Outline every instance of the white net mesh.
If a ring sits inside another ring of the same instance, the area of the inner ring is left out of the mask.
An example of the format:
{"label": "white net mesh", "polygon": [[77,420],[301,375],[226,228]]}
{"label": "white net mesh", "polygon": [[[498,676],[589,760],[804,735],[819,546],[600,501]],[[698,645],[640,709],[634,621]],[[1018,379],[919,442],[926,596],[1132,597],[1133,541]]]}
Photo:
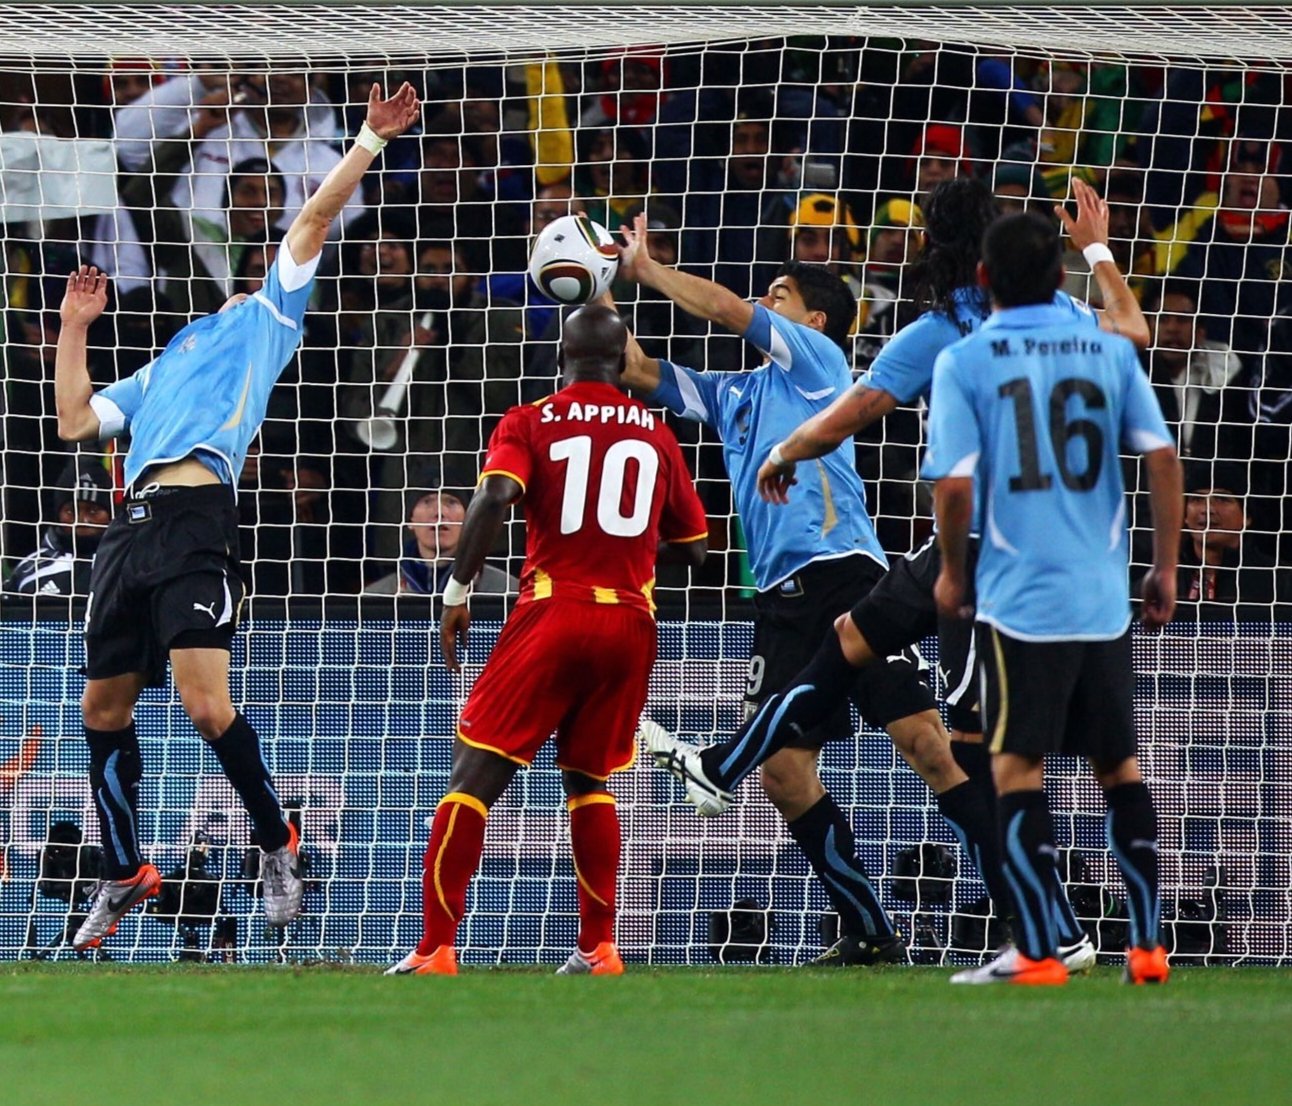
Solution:
{"label": "white net mesh", "polygon": [[[141,834],[150,858],[196,896],[123,926],[112,955],[148,959],[231,944],[245,958],[344,956],[381,961],[417,936],[424,820],[445,788],[455,713],[467,685],[450,680],[430,639],[430,588],[455,537],[461,507],[433,496],[405,528],[420,492],[470,489],[488,433],[504,409],[552,390],[557,313],[522,278],[529,234],[573,205],[612,227],[644,202],[658,249],[745,295],[758,294],[787,256],[835,264],[861,297],[853,364],[860,373],[911,312],[909,271],[924,190],[947,174],[981,175],[1004,203],[1048,210],[1081,175],[1111,201],[1115,253],[1154,325],[1146,364],[1189,459],[1193,484],[1229,493],[1191,498],[1181,626],[1137,644],[1143,760],[1159,802],[1166,913],[1180,954],[1271,961],[1288,957],[1292,736],[1288,722],[1284,513],[1290,412],[1287,179],[1289,17],[1278,9],[673,7],[625,15],[612,8],[0,6],[0,216],[4,223],[5,337],[3,558],[9,575],[0,631],[0,958],[56,944],[84,896],[41,846],[76,827],[95,837],[79,718],[79,623],[58,596],[84,589],[85,549],[60,527],[76,474],[55,434],[51,368],[62,279],[79,259],[113,274],[113,304],[92,338],[91,374],[100,386],[140,367],[183,322],[256,285],[282,228],[358,127],[369,82],[412,79],[426,98],[424,133],[389,146],[328,247],[301,354],[284,374],[241,488],[250,626],[235,652],[235,697],[261,733],[284,798],[300,808],[311,868],[305,918],[283,935],[265,931],[245,861],[249,826],[171,692],[148,692],[137,715],[147,771]],[[723,822],[699,823],[665,779],[639,767],[616,781],[625,833],[620,939],[626,954],[662,962],[708,962],[714,916],[754,932],[771,910],[764,960],[799,961],[819,949],[826,901],[768,804],[751,790]],[[714,525],[710,563],[696,576],[661,576],[661,653],[649,713],[701,741],[735,726],[750,642],[749,576],[719,450],[711,436],[675,423]],[[953,842],[920,783],[870,731],[825,751],[824,781],[853,818],[862,856],[921,959],[984,949],[977,879],[926,850],[923,880],[911,878],[911,849]],[[557,774],[549,758],[520,778],[495,812],[464,938],[467,960],[559,961],[574,940],[574,885]],[[883,544],[897,556],[928,533],[927,491],[915,478],[922,414],[903,407],[862,438],[858,458]],[[1102,848],[1101,800],[1070,765],[1052,775],[1052,800],[1080,911],[1107,949],[1117,949],[1125,923],[1094,886],[1115,875]],[[742,347],[645,294],[618,290],[649,352],[708,369],[742,367]],[[90,504],[120,488],[120,456],[83,452]],[[524,531],[514,524],[493,562],[500,592],[519,570]],[[398,396],[387,385],[411,357],[411,386]],[[1070,290],[1097,299],[1075,257]],[[466,677],[478,672],[492,635],[481,633]],[[372,415],[389,416],[393,441],[372,437]]]}

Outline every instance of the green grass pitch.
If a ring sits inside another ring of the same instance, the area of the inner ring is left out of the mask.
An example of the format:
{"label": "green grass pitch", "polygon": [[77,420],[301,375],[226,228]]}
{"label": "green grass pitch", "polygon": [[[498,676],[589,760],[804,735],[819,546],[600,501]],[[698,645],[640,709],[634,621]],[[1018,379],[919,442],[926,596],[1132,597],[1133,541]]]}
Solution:
{"label": "green grass pitch", "polygon": [[1292,1097],[1292,971],[1179,969],[1164,988],[1129,988],[1108,968],[1059,989],[951,988],[945,970],[919,968],[845,971],[635,969],[620,979],[561,978],[531,970],[466,970],[456,978],[382,978],[375,969],[5,964],[0,966],[0,1104],[65,1106],[82,1101],[287,1106],[435,1104],[470,1106],[630,1106],[952,1104],[956,1106],[1130,1106],[1280,1104]]}

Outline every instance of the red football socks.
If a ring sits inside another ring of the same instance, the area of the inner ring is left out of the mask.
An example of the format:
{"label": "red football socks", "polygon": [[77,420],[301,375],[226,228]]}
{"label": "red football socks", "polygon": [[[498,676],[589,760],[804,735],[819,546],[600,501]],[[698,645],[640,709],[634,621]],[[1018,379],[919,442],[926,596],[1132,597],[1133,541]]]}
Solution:
{"label": "red football socks", "polygon": [[604,790],[569,798],[567,805],[570,812],[572,848],[577,879],[580,923],[578,946],[583,953],[592,953],[602,942],[613,942],[616,911],[616,888],[621,846],[620,830],[614,797]]}
{"label": "red football socks", "polygon": [[416,951],[421,955],[430,955],[441,945],[454,945],[458,925],[464,913],[467,887],[480,863],[488,808],[478,799],[461,791],[446,794],[437,808],[424,858],[423,889],[424,936]]}

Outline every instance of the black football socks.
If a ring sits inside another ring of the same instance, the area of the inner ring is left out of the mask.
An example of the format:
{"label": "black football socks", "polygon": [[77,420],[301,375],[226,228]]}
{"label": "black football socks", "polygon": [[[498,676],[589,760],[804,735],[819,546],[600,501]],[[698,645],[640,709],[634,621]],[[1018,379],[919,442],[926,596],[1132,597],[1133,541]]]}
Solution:
{"label": "black football socks", "polygon": [[1052,824],[1045,793],[1041,790],[1024,790],[1001,795],[999,801],[1000,820],[1002,825],[1003,867],[1015,910],[1015,941],[1023,955],[1033,960],[1044,960],[1057,954],[1057,935],[1054,922],[1051,889],[1055,881],[1055,850]]}
{"label": "black football socks", "polygon": [[950,826],[965,853],[976,867],[992,901],[998,916],[1007,918],[1012,901],[1001,864],[998,823],[994,800],[990,800],[978,781],[971,778],[937,795],[936,800],[940,813]]}
{"label": "black football socks", "polygon": [[243,715],[238,713],[229,728],[217,740],[207,742],[217,757],[227,777],[244,804],[255,830],[260,847],[269,853],[287,844],[289,833],[281,805],[261,753],[257,733]]}
{"label": "black football socks", "polygon": [[1118,785],[1106,791],[1108,807],[1106,826],[1108,844],[1122,873],[1126,888],[1132,945],[1151,950],[1160,944],[1160,921],[1161,907],[1158,878],[1158,848],[1155,810],[1147,786],[1142,782]]}
{"label": "black football socks", "polygon": [[84,727],[90,755],[90,776],[94,802],[99,821],[104,861],[104,876],[110,880],[127,880],[136,875],[143,862],[138,846],[137,821],[139,786],[142,775],[141,754],[134,725],[132,721],[126,728],[115,731],[102,731]]}
{"label": "black football socks", "polygon": [[753,718],[726,742],[702,750],[701,758],[705,773],[711,781],[727,790],[732,790],[752,772],[795,737],[807,733],[828,720],[834,711],[849,698],[857,671],[845,658],[836,633],[831,631],[807,666],[781,691],[766,700]]}
{"label": "black football socks", "polygon": [[841,933],[882,938],[892,937],[894,929],[862,864],[856,854],[854,836],[850,821],[828,793],[802,815],[788,824],[789,831],[806,856],[840,918]]}

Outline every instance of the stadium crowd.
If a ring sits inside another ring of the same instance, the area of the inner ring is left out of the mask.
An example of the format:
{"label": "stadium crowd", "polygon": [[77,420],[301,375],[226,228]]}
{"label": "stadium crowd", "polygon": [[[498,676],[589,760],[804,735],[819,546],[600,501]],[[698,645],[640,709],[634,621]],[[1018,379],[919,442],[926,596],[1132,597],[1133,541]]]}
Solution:
{"label": "stadium crowd", "polygon": [[[252,593],[263,596],[422,590],[451,541],[423,542],[415,526],[452,526],[474,484],[483,444],[506,409],[554,390],[560,311],[526,279],[528,241],[552,218],[580,210],[613,230],[645,210],[656,255],[748,297],[761,296],[785,259],[830,265],[858,297],[852,368],[862,374],[888,337],[916,315],[911,277],[929,187],[968,174],[989,182],[1002,210],[1052,213],[1078,176],[1109,201],[1114,252],[1153,327],[1143,362],[1188,466],[1181,616],[1287,618],[1292,602],[1286,510],[1292,415],[1292,181],[1283,159],[1292,137],[1292,79],[1267,71],[1055,62],[917,42],[775,40],[687,53],[629,49],[598,60],[396,73],[202,69],[167,59],[116,59],[98,73],[0,73],[0,132],[110,141],[117,165],[116,208],[5,229],[4,561],[8,592],[66,594],[84,574],[40,571],[41,557],[86,557],[106,493],[88,455],[72,466],[55,429],[52,364],[58,300],[70,269],[86,260],[111,275],[113,303],[91,335],[93,383],[101,387],[145,365],[193,314],[215,311],[228,295],[260,289],[284,229],[357,131],[371,79],[410,79],[427,104],[421,129],[392,142],[340,218],[322,268],[300,355],[274,391],[260,442],[241,477],[244,553]],[[927,534],[929,499],[916,478],[922,414],[903,408],[862,439],[857,459],[885,549],[904,554]],[[738,338],[714,334],[662,297],[626,285],[615,291],[647,353],[705,369],[739,369],[749,356]],[[689,424],[675,424],[713,525],[711,559],[695,582],[729,599],[748,584],[719,447]],[[392,450],[372,450],[357,434],[408,357],[415,361]],[[1099,293],[1074,252],[1067,290],[1086,299]],[[496,569],[501,580],[520,563],[515,540]]]}

